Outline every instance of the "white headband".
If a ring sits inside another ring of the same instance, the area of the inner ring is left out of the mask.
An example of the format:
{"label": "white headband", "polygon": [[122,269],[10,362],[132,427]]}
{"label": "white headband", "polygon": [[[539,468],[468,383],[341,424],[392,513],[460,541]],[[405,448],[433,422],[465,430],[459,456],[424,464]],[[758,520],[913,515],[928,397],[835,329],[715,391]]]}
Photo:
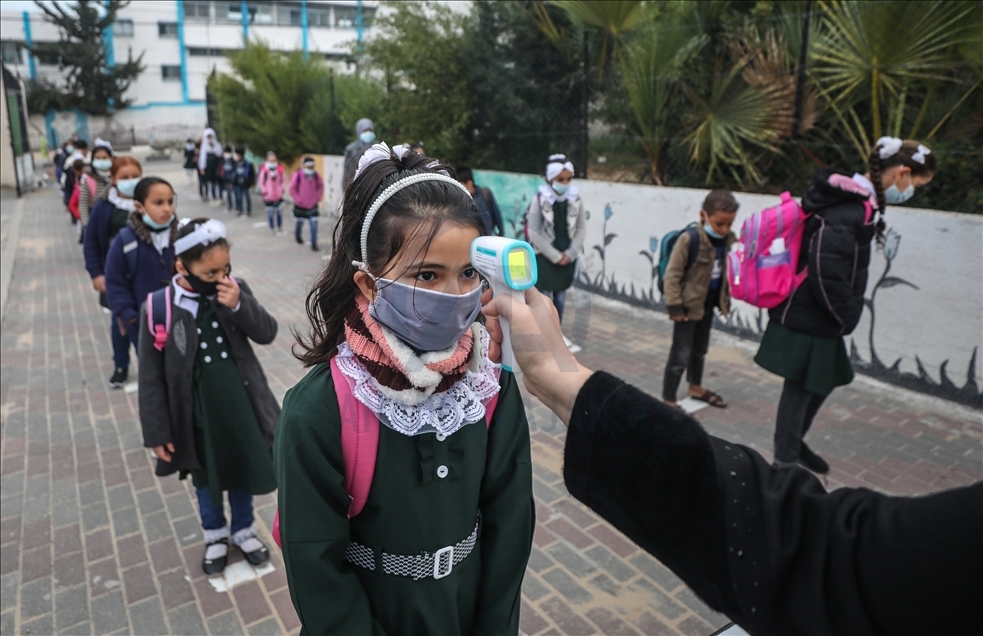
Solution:
{"label": "white headband", "polygon": [[[196,226],[193,232],[178,239],[174,242],[175,255],[179,255],[199,245],[208,245],[226,237],[226,229],[223,223],[217,220],[213,219]],[[179,228],[187,224],[187,221],[183,220],[179,224]]]}
{"label": "white headband", "polygon": [[925,165],[926,157],[927,155],[931,154],[931,150],[927,147],[921,144],[919,144],[917,148],[917,152],[912,155],[912,160],[920,164]]}
{"label": "white headband", "polygon": [[562,154],[554,154],[549,157],[549,162],[546,168],[546,177],[547,181],[551,181],[559,175],[564,170],[568,170],[572,175],[575,171],[572,162],[566,160],[566,156]]}
{"label": "white headband", "polygon": [[[428,181],[439,181],[448,183],[458,187],[470,197],[468,190],[459,182],[442,171],[414,174],[400,179],[389,186],[374,200],[365,217],[362,224],[360,240],[361,261],[352,261],[353,265],[368,273],[368,237],[372,221],[379,210],[386,202],[400,190],[417,183]],[[361,157],[355,175],[355,179],[363,169],[374,163],[390,159],[392,153],[401,159],[405,154],[410,152],[408,148],[398,146],[392,150],[384,143],[372,145]],[[436,161],[427,167],[438,165]]]}

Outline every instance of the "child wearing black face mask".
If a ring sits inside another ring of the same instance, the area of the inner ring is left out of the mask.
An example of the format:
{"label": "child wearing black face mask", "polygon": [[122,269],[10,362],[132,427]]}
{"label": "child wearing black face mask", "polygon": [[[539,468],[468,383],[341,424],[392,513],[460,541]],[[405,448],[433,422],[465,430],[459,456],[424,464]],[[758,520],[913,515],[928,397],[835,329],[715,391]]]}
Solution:
{"label": "child wearing black face mask", "polygon": [[[202,568],[207,575],[221,574],[226,564],[230,537],[251,565],[261,565],[270,559],[268,549],[255,535],[252,495],[271,493],[276,487],[271,451],[274,428],[281,411],[248,340],[269,345],[277,333],[277,321],[258,303],[245,281],[232,278],[228,244],[224,224],[204,218],[182,223],[174,242],[175,273],[168,292],[150,294],[141,314],[139,401],[144,443],[158,458],[156,474],[162,476],[179,473],[181,479],[191,475],[197,494],[206,544]],[[222,492],[228,491],[232,527],[226,523]],[[153,312],[159,302],[170,303],[169,312]],[[161,314],[170,313],[169,325],[156,325]]]}

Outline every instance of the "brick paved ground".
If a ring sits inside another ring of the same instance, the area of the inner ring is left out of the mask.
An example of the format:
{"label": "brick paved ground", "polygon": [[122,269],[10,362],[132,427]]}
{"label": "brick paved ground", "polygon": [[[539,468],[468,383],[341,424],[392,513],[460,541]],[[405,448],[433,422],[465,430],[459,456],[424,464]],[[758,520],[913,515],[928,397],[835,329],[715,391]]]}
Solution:
{"label": "brick paved ground", "polygon": [[[107,316],[100,311],[83,267],[73,229],[52,190],[27,198],[1,339],[0,400],[2,461],[0,630],[2,634],[99,633],[176,634],[292,634],[298,629],[279,559],[274,557],[275,572],[225,593],[216,593],[200,573],[201,531],[188,483],[154,478],[149,453],[141,447],[135,393],[107,389],[111,367]],[[563,428],[544,407],[530,399],[538,525],[524,590],[521,628],[527,634],[709,634],[727,619],[706,609],[670,572],[569,496],[561,481]],[[981,414],[863,381],[835,393],[818,418],[809,440],[833,465],[828,487],[861,485],[897,494],[922,493],[979,479],[983,471]],[[174,165],[149,164],[148,173],[167,173],[178,185],[181,215],[216,215],[229,223],[235,273],[249,281],[259,298],[280,320],[280,334],[272,346],[256,348],[278,397],[304,374],[290,354],[290,328],[303,326],[302,301],[310,275],[324,265],[321,256],[295,244],[291,235],[274,238],[252,223],[264,220],[261,208],[251,219],[232,219],[198,202]],[[591,367],[607,369],[657,395],[671,332],[667,319],[592,298],[580,292],[571,304],[569,324],[588,325],[581,359]],[[715,333],[707,383],[730,399],[729,410],[702,409],[696,416],[713,433],[768,450],[780,383],[752,365],[744,344]],[[265,535],[273,516],[274,497],[257,498],[258,521]],[[4,196],[0,224],[6,237],[14,204]]]}

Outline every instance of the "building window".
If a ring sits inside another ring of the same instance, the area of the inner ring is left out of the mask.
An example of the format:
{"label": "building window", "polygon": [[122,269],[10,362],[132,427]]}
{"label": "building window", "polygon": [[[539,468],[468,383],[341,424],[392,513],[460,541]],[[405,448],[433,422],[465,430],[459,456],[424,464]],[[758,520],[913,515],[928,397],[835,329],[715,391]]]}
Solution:
{"label": "building window", "polygon": [[162,79],[165,81],[181,81],[181,65],[162,65],[161,67]]}
{"label": "building window", "polygon": [[113,24],[112,31],[115,36],[124,37],[133,37],[134,33],[134,23],[132,19],[117,19]]}
{"label": "building window", "polygon": [[326,8],[315,7],[308,5],[308,25],[314,27],[331,27],[331,16],[330,9]]}
{"label": "building window", "polygon": [[228,7],[227,16],[228,21],[233,22],[241,23],[242,19],[242,15],[241,10],[242,5],[239,1],[235,3],[230,3],[226,6]]}
{"label": "building window", "polygon": [[248,10],[250,23],[262,25],[270,25],[274,24],[274,8],[272,4],[268,3],[264,3],[248,2]]}
{"label": "building window", "polygon": [[183,5],[185,19],[204,21],[210,20],[210,2],[192,1],[184,0]]}
{"label": "building window", "polygon": [[2,48],[2,60],[4,64],[18,65],[22,63],[21,44],[17,42],[7,41],[3,41],[0,45]]}
{"label": "building window", "polygon": [[158,22],[158,31],[159,37],[166,38],[178,38],[178,27],[177,23],[165,22]]}
{"label": "building window", "polygon": [[206,48],[190,47],[186,50],[189,56],[198,57],[220,57],[225,55],[225,50],[218,48]]}
{"label": "building window", "polygon": [[[353,7],[335,7],[335,26],[341,28],[354,28],[356,25],[357,13],[357,9]],[[364,18],[364,10],[363,12],[363,20]]]}

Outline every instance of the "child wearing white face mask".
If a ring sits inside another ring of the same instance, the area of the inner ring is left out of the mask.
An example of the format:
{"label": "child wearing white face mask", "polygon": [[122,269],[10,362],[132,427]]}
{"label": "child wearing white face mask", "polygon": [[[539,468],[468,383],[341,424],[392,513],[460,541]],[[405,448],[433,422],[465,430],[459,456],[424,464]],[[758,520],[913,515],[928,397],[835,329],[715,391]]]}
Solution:
{"label": "child wearing white face mask", "polygon": [[673,247],[664,275],[664,298],[670,318],[674,323],[672,344],[664,376],[663,397],[667,404],[676,405],[677,391],[684,372],[689,383],[688,396],[720,408],[727,406],[723,398],[702,386],[705,358],[708,351],[715,309],[725,316],[730,312],[730,292],[726,271],[726,255],[737,238],[730,230],[740,205],[729,190],[717,189],[708,194],[700,211],[700,224],[681,232]]}
{"label": "child wearing white face mask", "polygon": [[[111,184],[107,192],[107,197],[97,202],[91,212],[89,223],[84,236],[84,252],[86,268],[92,280],[92,286],[100,295],[99,300],[102,307],[109,309],[106,279],[107,262],[110,248],[118,234],[128,226],[131,213],[135,210],[133,192],[142,175],[142,167],[137,160],[129,156],[122,156],[115,160],[110,171]],[[113,349],[114,372],[109,381],[111,388],[122,388],[128,377],[130,339],[119,318],[115,316],[111,318],[111,337]]]}
{"label": "child wearing white face mask", "polygon": [[[545,173],[547,184],[541,186],[526,213],[526,237],[536,252],[539,271],[538,289],[551,298],[562,322],[564,311],[566,292],[572,285],[576,269],[576,262],[582,252],[586,234],[586,211],[578,190],[571,182],[574,175],[574,166],[563,154],[551,155]],[[580,348],[564,337],[566,343],[575,354]]]}
{"label": "child wearing white face mask", "polygon": [[488,334],[477,320],[483,284],[470,261],[470,243],[484,232],[482,216],[467,190],[447,173],[447,167],[408,149],[376,144],[363,155],[346,196],[331,261],[309,297],[310,337],[299,339],[300,359],[313,369],[285,397],[274,446],[278,488],[280,534],[291,596],[306,633],[346,633],[517,634],[520,590],[535,526],[528,425],[515,377],[488,359]]}
{"label": "child wearing white face mask", "polygon": [[904,202],[912,196],[916,188],[929,184],[936,171],[936,157],[929,148],[916,141],[882,136],[870,151],[866,174],[847,175],[823,170],[802,197],[802,209],[811,215],[805,226],[798,271],[807,271],[807,278],[784,303],[769,311],[770,318],[755,360],[761,366],[785,379],[776,417],[774,464],[783,468],[801,464],[816,473],[826,474],[830,465],[803,441],[823,403],[835,387],[851,383],[854,373],[843,338],[854,331],[863,313],[872,239],[883,244],[886,206]]}
{"label": "child wearing white face mask", "polygon": [[113,164],[113,152],[111,146],[106,142],[98,143],[102,140],[97,140],[97,144],[94,148],[90,165],[91,173],[83,174],[80,180],[79,199],[79,213],[83,232],[88,224],[91,211],[98,201],[104,198],[111,183],[111,171]]}
{"label": "child wearing white face mask", "polygon": [[[132,191],[133,212],[129,214],[126,225],[121,229],[109,248],[105,269],[105,283],[109,306],[115,318],[119,320],[121,329],[134,345],[138,345],[139,329],[138,319],[141,305],[149,293],[167,285],[170,281],[174,258],[173,240],[177,230],[174,220],[176,203],[173,189],[167,181],[157,177],[145,177],[138,181]],[[131,187],[127,180],[118,180],[116,186],[124,197]]]}
{"label": "child wearing white face mask", "polygon": [[309,156],[303,159],[301,169],[295,172],[290,180],[289,193],[294,202],[293,214],[296,221],[295,239],[299,245],[303,243],[302,233],[305,219],[309,224],[311,235],[311,246],[313,251],[318,251],[317,242],[317,237],[319,206],[324,190],[323,180],[315,167],[315,159]]}
{"label": "child wearing white face mask", "polygon": [[266,160],[260,168],[258,178],[258,186],[267,210],[270,230],[275,235],[282,234],[282,201],[285,189],[284,167],[278,162],[276,154],[271,151],[266,154]]}

